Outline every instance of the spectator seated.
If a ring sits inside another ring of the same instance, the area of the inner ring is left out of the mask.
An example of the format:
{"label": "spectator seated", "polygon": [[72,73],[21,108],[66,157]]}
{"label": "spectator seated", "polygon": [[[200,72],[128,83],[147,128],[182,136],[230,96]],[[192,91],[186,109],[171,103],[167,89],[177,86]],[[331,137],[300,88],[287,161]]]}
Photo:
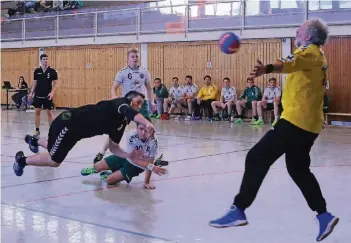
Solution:
{"label": "spectator seated", "polygon": [[159,78],[155,78],[154,81],[153,94],[154,92],[154,99],[157,106],[157,111],[151,115],[151,119],[152,118],[160,119],[162,114],[164,113],[164,111],[163,107],[165,99],[166,99],[170,96],[169,95],[167,88],[164,84],[161,83],[161,79]]}
{"label": "spectator seated", "polygon": [[219,101],[213,101],[211,104],[214,114],[213,120],[218,121],[222,120],[218,112],[218,109],[222,110],[222,119],[228,121],[234,121],[234,117],[232,113],[234,105],[236,101],[237,96],[235,87],[231,86],[230,83],[230,79],[227,77],[223,79],[223,88],[222,88]]}
{"label": "spectator seated", "polygon": [[252,109],[252,115],[251,124],[255,123],[257,119],[257,109],[256,111],[257,105],[257,101],[261,100],[262,94],[260,89],[258,86],[254,85],[254,81],[252,78],[248,78],[247,81],[247,86],[239,98],[240,99],[236,101],[236,108],[238,116],[238,119],[234,122],[237,124],[241,124],[243,121],[243,109]]}
{"label": "spectator seated", "polygon": [[185,82],[186,84],[183,89],[183,98],[185,101],[186,108],[188,109],[187,112],[187,116],[185,119],[186,121],[190,121],[192,119],[193,109],[193,104],[196,97],[198,93],[198,87],[197,85],[193,83],[193,79],[191,75],[187,75],[185,78]]}
{"label": "spectator seated", "polygon": [[204,78],[205,82],[205,86],[202,87],[199,92],[196,99],[193,102],[194,111],[194,115],[193,120],[198,120],[202,119],[202,115],[200,111],[201,108],[207,110],[208,114],[208,119],[212,121],[213,115],[213,110],[211,105],[213,101],[215,101],[217,96],[218,90],[216,86],[212,84],[211,83],[211,77],[207,74]]}
{"label": "spectator seated", "polygon": [[[164,100],[163,108],[164,112],[161,117],[162,120],[169,120],[170,118],[170,114],[172,114],[173,113],[175,108],[179,108],[181,113],[182,109],[186,107],[186,102],[184,98],[183,100],[183,86],[179,85],[179,79],[175,76],[172,80],[173,85],[170,87],[169,92],[169,97],[165,99]],[[180,119],[181,115],[177,115],[175,119]]]}
{"label": "spectator seated", "polygon": [[251,124],[256,125],[263,125],[264,123],[263,114],[263,110],[270,111],[274,110],[274,116],[275,118],[272,125],[274,126],[277,121],[278,121],[279,117],[279,107],[281,96],[281,88],[276,85],[276,79],[274,78],[270,78],[269,81],[269,87],[265,88],[262,100],[257,102],[257,111],[259,119],[253,123]]}

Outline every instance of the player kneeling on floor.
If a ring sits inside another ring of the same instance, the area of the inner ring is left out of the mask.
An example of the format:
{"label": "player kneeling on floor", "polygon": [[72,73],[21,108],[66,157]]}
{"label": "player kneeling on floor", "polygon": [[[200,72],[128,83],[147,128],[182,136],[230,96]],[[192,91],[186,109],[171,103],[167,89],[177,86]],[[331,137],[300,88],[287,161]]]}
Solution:
{"label": "player kneeling on floor", "polygon": [[29,145],[30,150],[35,153],[39,152],[38,146],[47,148],[48,152],[43,152],[29,157],[25,157],[22,151],[17,152],[13,169],[17,176],[21,176],[26,165],[39,166],[58,167],[78,141],[83,139],[105,134],[109,135],[110,140],[109,144],[109,148],[112,153],[122,158],[134,159],[138,159],[139,155],[137,150],[127,153],[120,148],[119,145],[127,125],[132,121],[143,124],[146,128],[148,138],[153,137],[155,132],[152,123],[144,118],[139,112],[144,101],[145,96],[137,91],[131,91],[122,98],[118,98],[110,100],[98,102],[97,104],[87,105],[62,112],[52,123],[49,130],[48,140],[38,139],[29,135],[25,136],[25,140]]}
{"label": "player kneeling on floor", "polygon": [[161,159],[154,160],[158,150],[158,140],[156,136],[149,138],[146,135],[146,127],[142,124],[137,124],[137,128],[128,133],[125,139],[126,144],[124,149],[127,153],[137,149],[140,156],[136,159],[127,159],[112,155],[106,157],[100,161],[94,163],[94,166],[90,168],[86,168],[82,169],[81,174],[85,176],[103,171],[110,170],[114,173],[107,173],[101,172],[102,178],[106,177],[107,184],[115,184],[124,180],[129,184],[134,176],[135,177],[146,170],[144,185],[144,188],[151,189],[156,188],[150,183],[151,171],[159,175],[165,174],[166,170],[155,165],[167,166],[168,162],[159,160]]}

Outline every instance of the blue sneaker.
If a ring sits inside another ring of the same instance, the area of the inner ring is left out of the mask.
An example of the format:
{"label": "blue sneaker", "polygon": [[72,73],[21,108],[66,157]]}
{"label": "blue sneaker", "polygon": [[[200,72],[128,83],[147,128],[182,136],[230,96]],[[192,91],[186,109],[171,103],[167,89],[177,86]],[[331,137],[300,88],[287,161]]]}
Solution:
{"label": "blue sneaker", "polygon": [[320,227],[319,232],[319,234],[317,238],[317,242],[321,241],[331,234],[334,228],[337,224],[339,220],[340,219],[327,212],[324,213],[316,216],[319,222]]}
{"label": "blue sneaker", "polygon": [[24,156],[24,153],[21,151],[20,151],[16,153],[15,158],[16,162],[13,164],[13,168],[14,172],[17,176],[22,176],[22,175],[24,171],[24,167],[20,166],[18,162],[18,160]]}
{"label": "blue sneaker", "polygon": [[209,224],[210,226],[218,228],[234,226],[243,226],[248,224],[244,211],[240,209],[233,205],[232,205],[228,213],[222,217],[218,219],[210,221]]}
{"label": "blue sneaker", "polygon": [[25,137],[25,141],[29,146],[30,150],[34,153],[38,153],[39,151],[39,147],[37,146],[32,145],[32,143],[33,139],[37,139],[36,138],[30,135],[26,135]]}

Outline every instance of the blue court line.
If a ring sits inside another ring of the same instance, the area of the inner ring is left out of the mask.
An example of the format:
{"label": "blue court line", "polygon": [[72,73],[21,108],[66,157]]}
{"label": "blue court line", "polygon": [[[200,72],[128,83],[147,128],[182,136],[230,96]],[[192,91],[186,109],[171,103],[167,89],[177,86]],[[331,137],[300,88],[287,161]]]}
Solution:
{"label": "blue court line", "polygon": [[15,205],[17,204],[12,204],[4,202],[1,202],[3,205],[15,207],[23,209],[34,212],[46,214],[47,215],[56,217],[68,220],[75,221],[85,224],[87,224],[98,227],[103,228],[109,229],[121,232],[127,233],[132,235],[144,237],[146,238],[160,240],[168,242],[172,242],[173,240],[155,236],[137,232],[127,230],[119,228],[117,228],[105,225],[94,223],[78,219],[76,219],[64,216],[56,215],[52,213],[42,211],[23,206]]}

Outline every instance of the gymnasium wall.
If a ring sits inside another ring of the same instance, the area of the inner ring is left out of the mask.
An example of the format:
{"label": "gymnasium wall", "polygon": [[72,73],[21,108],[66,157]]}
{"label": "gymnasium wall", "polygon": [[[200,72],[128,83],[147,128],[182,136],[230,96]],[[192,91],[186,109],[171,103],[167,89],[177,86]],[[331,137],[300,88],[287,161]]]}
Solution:
{"label": "gymnasium wall", "polygon": [[[201,87],[204,83],[203,77],[209,74],[212,78],[212,83],[217,85],[220,89],[224,77],[229,77],[232,83],[240,93],[246,85],[246,80],[257,58],[264,62],[268,62],[282,56],[282,45],[280,39],[260,40],[244,40],[238,53],[234,55],[226,55],[221,53],[216,42],[183,42],[152,44],[148,44],[148,68],[153,77],[160,77],[168,87],[171,85],[172,79],[176,75],[179,79],[181,84],[185,84],[184,77],[189,74],[192,75],[195,83]],[[264,78],[259,78],[254,82],[262,88],[268,83],[268,77],[275,76],[281,85],[281,75],[274,74]]]}
{"label": "gymnasium wall", "polygon": [[[241,50],[235,55],[225,55],[220,52],[215,41],[195,42],[180,42],[154,43],[148,44],[147,51],[148,68],[153,78],[160,77],[166,85],[170,87],[172,77],[177,76],[183,85],[184,77],[188,74],[192,75],[196,84],[202,87],[204,75],[211,75],[214,84],[221,86],[222,79],[227,76],[231,78],[233,84],[240,93],[245,86],[247,76],[258,58],[266,64],[282,56],[282,39],[260,39],[258,40],[243,40]],[[115,76],[116,72],[126,65],[126,52],[129,47],[140,47],[140,45],[128,45],[118,44],[116,45],[101,45],[62,47],[45,48],[45,53],[49,54],[49,62],[59,73],[58,90],[54,101],[58,107],[74,107],[110,98],[110,89]],[[330,100],[331,111],[340,112],[351,112],[351,86],[349,80],[351,76],[350,59],[349,55],[351,47],[351,37],[333,37],[323,49],[328,57],[329,65],[328,75],[330,82],[328,93]],[[31,49],[8,49],[2,50],[2,80],[9,80],[14,84],[22,74],[31,85],[32,81],[33,71],[38,64],[38,48]],[[262,88],[267,85],[268,77],[256,79],[256,84]],[[276,77],[281,86],[281,75],[270,75]],[[6,102],[3,94],[2,103]]]}
{"label": "gymnasium wall", "polygon": [[[23,76],[28,84],[31,85],[33,78],[33,73],[36,67],[38,67],[38,52],[39,54],[38,48],[30,48],[26,49],[1,49],[1,81],[11,81],[12,86],[17,86],[18,82],[19,76]],[[6,92],[2,89],[1,96],[1,104],[6,104]],[[13,93],[9,93],[9,97],[14,94]],[[11,100],[11,98],[8,99]]]}

